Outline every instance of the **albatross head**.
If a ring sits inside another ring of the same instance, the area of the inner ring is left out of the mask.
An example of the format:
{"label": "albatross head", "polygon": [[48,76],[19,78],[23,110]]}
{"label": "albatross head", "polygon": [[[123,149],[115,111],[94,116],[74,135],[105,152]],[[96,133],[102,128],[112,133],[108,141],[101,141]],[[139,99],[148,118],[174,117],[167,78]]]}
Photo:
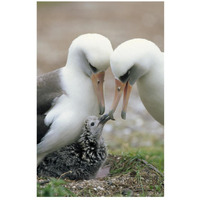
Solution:
{"label": "albatross head", "polygon": [[123,108],[121,113],[121,117],[126,120],[126,113],[128,102],[133,84],[141,77],[148,73],[151,69],[152,63],[153,65],[153,60],[154,54],[160,53],[159,48],[152,42],[145,39],[133,39],[123,43],[116,48],[112,54],[110,59],[110,63],[112,71],[115,77],[115,95],[110,113],[109,113],[112,118],[123,92],[124,93],[123,102]]}
{"label": "albatross head", "polygon": [[103,85],[105,73],[106,69],[110,66],[110,56],[113,51],[112,46],[109,40],[105,37],[99,34],[85,34],[76,38],[72,43],[69,49],[69,53],[68,58],[67,65],[71,65],[73,61],[73,66],[76,66],[81,73],[83,73],[91,78],[94,88],[94,90],[96,94],[98,99],[100,112],[99,114],[103,114],[105,110],[105,106],[103,90]]}

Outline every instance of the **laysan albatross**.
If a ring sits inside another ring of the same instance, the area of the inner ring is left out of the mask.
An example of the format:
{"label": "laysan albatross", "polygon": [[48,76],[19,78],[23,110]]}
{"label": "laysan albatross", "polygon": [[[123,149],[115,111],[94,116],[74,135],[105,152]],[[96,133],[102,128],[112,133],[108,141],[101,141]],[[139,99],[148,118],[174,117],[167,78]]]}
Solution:
{"label": "laysan albatross", "polygon": [[115,95],[110,113],[111,117],[115,111],[123,92],[124,92],[123,104],[123,108],[121,113],[121,117],[126,120],[126,114],[128,102],[133,84],[136,82],[140,97],[144,105],[153,118],[157,120],[159,123],[164,124],[164,74],[163,70],[164,66],[164,54],[160,50],[153,42],[143,39],[135,39],[129,40],[119,45],[113,52],[110,59],[110,63],[112,71],[115,77]]}
{"label": "laysan albatross", "polygon": [[110,65],[110,56],[113,50],[110,41],[105,37],[99,34],[84,34],[75,39],[70,46],[66,66],[38,77],[37,82],[37,165],[41,162],[46,155],[56,150],[65,145],[68,145],[77,140],[81,132],[82,125],[87,117],[93,115],[103,114],[105,109],[104,101],[103,86],[105,71]]}

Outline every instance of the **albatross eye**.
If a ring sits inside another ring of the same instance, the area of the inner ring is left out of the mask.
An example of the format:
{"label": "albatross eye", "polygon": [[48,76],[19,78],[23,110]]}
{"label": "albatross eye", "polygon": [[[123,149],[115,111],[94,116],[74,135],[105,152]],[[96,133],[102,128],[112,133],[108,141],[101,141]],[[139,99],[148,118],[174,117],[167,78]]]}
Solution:
{"label": "albatross eye", "polygon": [[98,71],[97,68],[96,68],[89,63],[91,70],[95,73]]}
{"label": "albatross eye", "polygon": [[131,69],[130,69],[127,71],[128,72],[123,75],[118,78],[123,82],[126,82],[128,79],[130,75]]}
{"label": "albatross eye", "polygon": [[89,125],[94,126],[96,124],[93,122]]}

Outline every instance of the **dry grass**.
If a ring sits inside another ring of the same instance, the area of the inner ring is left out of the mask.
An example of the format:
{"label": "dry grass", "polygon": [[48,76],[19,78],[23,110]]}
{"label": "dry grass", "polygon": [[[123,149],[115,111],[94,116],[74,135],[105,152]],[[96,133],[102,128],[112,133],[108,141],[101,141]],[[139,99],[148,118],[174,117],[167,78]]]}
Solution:
{"label": "dry grass", "polygon": [[[113,155],[109,155],[105,165],[110,167],[110,173],[107,177],[99,179],[86,180],[80,181],[72,181],[67,179],[63,180],[57,179],[49,179],[50,182],[42,184],[38,184],[38,196],[67,196],[92,197],[106,196],[104,197],[137,196],[164,196],[164,178],[157,168],[150,164],[145,161],[138,155],[134,157],[130,155],[122,156]],[[39,182],[44,181],[44,179],[38,179]]]}

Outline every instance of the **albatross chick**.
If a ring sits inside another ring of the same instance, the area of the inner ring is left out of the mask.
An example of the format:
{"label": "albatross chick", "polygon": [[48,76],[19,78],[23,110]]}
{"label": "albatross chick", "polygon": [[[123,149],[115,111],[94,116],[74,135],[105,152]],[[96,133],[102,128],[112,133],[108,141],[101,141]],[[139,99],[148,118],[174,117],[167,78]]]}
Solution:
{"label": "albatross chick", "polygon": [[102,135],[102,131],[105,124],[111,117],[108,115],[104,115],[100,118],[93,116],[89,116],[86,120],[84,125],[82,129],[82,132],[79,139],[74,143],[68,146],[63,147],[60,149],[48,155],[40,164],[37,169],[38,176],[49,177],[55,177],[68,178],[72,180],[77,180],[90,179],[95,178],[98,171],[106,159],[107,155],[106,147]]}

